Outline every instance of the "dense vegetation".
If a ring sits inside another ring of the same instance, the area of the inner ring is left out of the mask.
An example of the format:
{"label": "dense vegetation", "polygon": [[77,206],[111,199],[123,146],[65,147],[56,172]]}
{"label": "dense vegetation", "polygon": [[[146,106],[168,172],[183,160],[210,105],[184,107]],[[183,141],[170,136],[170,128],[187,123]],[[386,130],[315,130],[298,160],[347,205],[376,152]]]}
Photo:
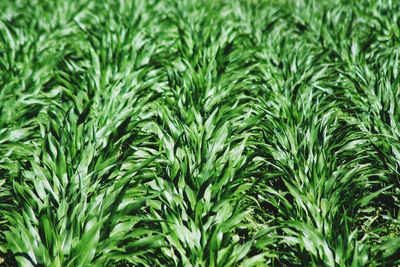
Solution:
{"label": "dense vegetation", "polygon": [[250,266],[397,266],[400,261],[400,3],[394,0],[327,1],[295,0],[268,1],[204,0],[97,0],[57,1],[3,0],[0,4],[0,263],[6,266]]}

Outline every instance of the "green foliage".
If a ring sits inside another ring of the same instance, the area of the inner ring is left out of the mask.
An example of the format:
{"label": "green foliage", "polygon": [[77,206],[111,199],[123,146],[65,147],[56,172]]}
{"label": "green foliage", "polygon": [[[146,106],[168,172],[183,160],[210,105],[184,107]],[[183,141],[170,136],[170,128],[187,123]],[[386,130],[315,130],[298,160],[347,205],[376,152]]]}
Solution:
{"label": "green foliage", "polygon": [[400,264],[400,4],[396,1],[366,0],[359,1],[269,0],[186,0],[52,1],[4,0],[0,5],[0,265],[9,266],[291,266],[395,266]]}

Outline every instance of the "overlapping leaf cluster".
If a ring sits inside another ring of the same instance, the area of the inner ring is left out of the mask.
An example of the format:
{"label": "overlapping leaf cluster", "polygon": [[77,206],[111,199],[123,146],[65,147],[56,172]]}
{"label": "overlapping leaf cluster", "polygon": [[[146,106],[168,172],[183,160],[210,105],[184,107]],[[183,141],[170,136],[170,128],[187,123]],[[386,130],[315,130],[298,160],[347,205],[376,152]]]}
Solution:
{"label": "overlapping leaf cluster", "polygon": [[285,0],[281,1],[221,0],[46,1],[8,0],[0,2],[0,259],[5,266],[338,266],[392,266],[400,263],[400,2],[388,0],[339,1]]}

